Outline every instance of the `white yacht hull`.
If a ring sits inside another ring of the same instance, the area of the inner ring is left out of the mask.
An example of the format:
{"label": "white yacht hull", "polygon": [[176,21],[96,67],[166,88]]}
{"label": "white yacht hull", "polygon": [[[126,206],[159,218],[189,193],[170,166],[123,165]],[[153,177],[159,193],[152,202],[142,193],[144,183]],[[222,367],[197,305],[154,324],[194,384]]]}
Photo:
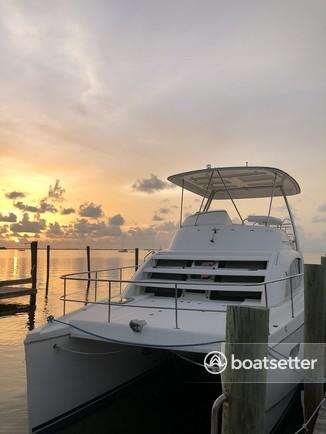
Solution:
{"label": "white yacht hull", "polygon": [[[67,327],[59,327],[49,337],[43,336],[41,332],[26,342],[26,356],[29,416],[29,424],[30,432],[41,432],[47,427],[54,424],[105,397],[114,393],[121,388],[166,361],[170,353],[165,351],[146,349],[139,347],[129,347],[96,340],[72,338],[68,332]],[[290,373],[274,371],[269,378],[267,386],[266,407],[266,434],[272,430],[291,400],[300,381],[297,373]],[[302,342],[302,327],[293,335],[289,337],[287,341]]]}
{"label": "white yacht hull", "polygon": [[165,360],[167,356],[166,352],[143,349],[139,347],[128,347],[92,340],[72,338],[66,334],[25,343],[29,421],[29,432],[42,432],[46,427],[50,426],[111,394],[157,366]]}

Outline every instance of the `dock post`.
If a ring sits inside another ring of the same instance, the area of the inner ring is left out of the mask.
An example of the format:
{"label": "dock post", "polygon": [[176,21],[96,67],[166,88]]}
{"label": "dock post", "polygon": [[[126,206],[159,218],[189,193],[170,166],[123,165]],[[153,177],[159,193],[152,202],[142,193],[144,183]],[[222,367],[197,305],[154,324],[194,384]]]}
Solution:
{"label": "dock post", "polygon": [[36,300],[37,280],[37,257],[38,245],[37,241],[33,241],[30,246],[31,250],[31,269],[32,289],[36,291],[34,293],[30,295],[30,304],[31,308],[35,310],[36,304]]}
{"label": "dock post", "polygon": [[46,270],[46,284],[45,293],[45,297],[48,297],[49,278],[50,266],[50,245],[47,245],[47,253]]}
{"label": "dock post", "polygon": [[[304,287],[304,298],[305,310],[304,315],[305,319],[304,330],[304,338],[305,346],[304,357],[308,359],[317,359],[318,363],[317,367],[308,374],[312,381],[306,381],[304,385],[304,413],[305,421],[308,420],[324,396],[324,387],[321,379],[324,377],[324,365],[325,351],[324,346],[326,334],[326,263],[324,258],[321,259],[322,265],[310,264],[305,264]],[[314,426],[312,422],[310,426]]]}
{"label": "dock post", "polygon": [[32,289],[37,289],[37,253],[38,245],[37,241],[33,241],[32,243],[31,241],[31,271],[32,285]]}
{"label": "dock post", "polygon": [[236,433],[249,434],[260,434],[264,432],[264,422],[266,387],[266,370],[262,369],[231,369],[231,357],[242,360],[247,359],[262,359],[267,356],[269,327],[269,309],[235,305],[229,305],[227,309],[226,332],[225,355],[228,361],[227,368],[222,374],[223,390],[227,397],[227,402],[223,404],[222,434],[232,434]]}
{"label": "dock post", "polygon": [[139,266],[139,248],[135,248],[135,271],[137,271]]}
{"label": "dock post", "polygon": [[[87,259],[87,267],[88,275],[88,279],[91,279],[91,273],[90,256],[90,246],[88,246],[86,247]],[[88,290],[90,285],[90,280],[88,280]]]}

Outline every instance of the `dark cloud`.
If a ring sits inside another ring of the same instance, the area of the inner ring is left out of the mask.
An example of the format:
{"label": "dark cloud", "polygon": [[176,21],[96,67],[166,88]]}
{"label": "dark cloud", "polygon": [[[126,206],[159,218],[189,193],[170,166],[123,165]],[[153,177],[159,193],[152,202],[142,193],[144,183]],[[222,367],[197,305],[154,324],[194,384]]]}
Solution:
{"label": "dark cloud", "polygon": [[322,212],[326,212],[326,203],[324,203],[320,205],[318,209],[318,211]]}
{"label": "dark cloud", "polygon": [[16,222],[17,220],[17,216],[13,213],[11,212],[7,215],[2,215],[4,214],[0,213],[0,222]]}
{"label": "dark cloud", "polygon": [[46,236],[51,238],[62,237],[66,234],[65,233],[62,229],[62,228],[58,222],[54,222],[56,223],[50,223],[47,231],[46,232]]}
{"label": "dark cloud", "polygon": [[47,202],[46,199],[42,199],[40,202],[39,206],[29,205],[24,203],[20,201],[14,203],[14,206],[22,211],[36,213],[43,213],[47,212],[54,213],[58,212],[54,205]]}
{"label": "dark cloud", "polygon": [[63,196],[65,192],[65,190],[64,188],[60,186],[60,182],[57,178],[53,187],[50,184],[48,194],[48,198],[50,198],[53,200],[60,201],[64,199]]}
{"label": "dark cloud", "polygon": [[164,219],[160,216],[158,214],[154,214],[154,216],[152,218],[153,221],[163,221]]}
{"label": "dark cloud", "polygon": [[4,195],[9,199],[14,199],[21,198],[25,197],[25,193],[16,191],[11,191],[13,192],[9,192]]}
{"label": "dark cloud", "polygon": [[79,219],[73,226],[71,235],[84,236],[88,236],[97,238],[104,237],[121,236],[121,231],[120,226],[109,225],[105,222],[91,223],[86,219]]}
{"label": "dark cloud", "polygon": [[1,237],[5,238],[8,233],[8,225],[3,225],[1,226],[0,227],[0,237]]}
{"label": "dark cloud", "polygon": [[31,233],[35,233],[35,234],[39,233],[46,228],[46,221],[43,219],[36,220],[32,221],[29,220],[29,215],[25,212],[22,219],[20,222],[12,224],[10,226],[11,231],[15,233],[20,233],[24,232]]}
{"label": "dark cloud", "polygon": [[175,186],[173,185],[160,179],[159,179],[157,175],[151,174],[149,178],[145,178],[140,180],[138,179],[132,186],[132,188],[136,191],[144,192],[150,194],[156,192],[154,191],[159,191],[167,189],[172,188]]}
{"label": "dark cloud", "polygon": [[164,214],[168,214],[170,211],[170,209],[165,207],[163,207],[159,209],[159,213]]}
{"label": "dark cloud", "polygon": [[109,218],[109,224],[115,226],[120,226],[125,224],[125,219],[119,214],[118,214]]}
{"label": "dark cloud", "polygon": [[63,208],[61,211],[61,215],[69,215],[75,213],[75,209],[71,207],[67,207],[69,208]]}
{"label": "dark cloud", "polygon": [[84,204],[80,205],[79,211],[79,215],[82,217],[87,217],[96,219],[102,217],[103,215],[102,205],[96,205],[92,202],[85,202]]}

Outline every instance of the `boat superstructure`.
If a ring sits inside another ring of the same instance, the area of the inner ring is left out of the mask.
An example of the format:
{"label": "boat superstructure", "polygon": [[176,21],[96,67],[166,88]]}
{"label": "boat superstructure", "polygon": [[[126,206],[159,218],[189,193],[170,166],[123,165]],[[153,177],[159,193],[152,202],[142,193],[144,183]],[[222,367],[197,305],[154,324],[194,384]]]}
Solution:
{"label": "boat superstructure", "polygon": [[[300,185],[290,176],[277,168],[244,166],[240,167],[208,168],[175,175],[167,178],[182,189],[180,224],[168,249],[150,253],[131,277],[125,277],[127,269],[97,270],[90,273],[78,273],[62,276],[64,283],[63,303],[80,302],[82,308],[55,319],[51,317],[48,324],[29,333],[26,339],[28,394],[31,431],[40,431],[46,426],[79,409],[85,404],[114,391],[161,363],[173,354],[192,360],[202,360],[209,351],[221,349],[225,338],[226,307],[230,304],[268,307],[270,311],[270,341],[274,346],[289,341],[289,352],[303,340],[303,261],[294,220],[287,197],[300,193]],[[281,377],[282,383],[268,384],[266,407],[266,432],[270,431],[290,399],[295,385],[302,380],[296,375],[286,372]],[[269,197],[268,212],[264,215],[242,216],[236,203],[237,199],[256,199]],[[183,218],[183,195],[184,189],[200,196],[200,210]],[[288,215],[286,219],[271,216],[273,199],[283,196]],[[69,293],[68,283],[86,281],[88,285],[84,298],[77,298]],[[214,204],[226,199],[232,202],[238,219],[233,221],[226,209],[214,209]],[[90,369],[89,361],[77,355],[89,352],[99,353]],[[97,291],[100,285],[107,287],[107,298],[98,300]],[[45,394],[50,395],[51,405],[43,399]],[[40,368],[37,361],[41,359],[45,361]]]}

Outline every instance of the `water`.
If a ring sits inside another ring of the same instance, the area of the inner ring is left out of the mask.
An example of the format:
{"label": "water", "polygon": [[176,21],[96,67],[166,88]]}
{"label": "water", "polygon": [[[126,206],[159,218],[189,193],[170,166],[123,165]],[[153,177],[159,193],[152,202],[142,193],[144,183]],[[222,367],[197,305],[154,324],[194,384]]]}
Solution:
{"label": "water", "polygon": [[[56,316],[61,315],[63,307],[59,298],[62,294],[63,286],[59,276],[65,273],[76,272],[86,269],[86,252],[81,250],[51,250],[51,269],[48,300],[45,296],[45,289],[46,251],[38,250],[38,285],[37,304],[34,319],[33,312],[22,312],[14,314],[15,310],[9,308],[18,303],[28,304],[30,298],[24,297],[5,300],[0,300],[0,434],[27,434],[27,415],[25,365],[23,341],[29,328],[33,326],[35,320],[35,327],[42,325],[50,314]],[[0,250],[0,280],[10,279],[29,276],[30,270],[30,250],[23,251],[13,250]],[[91,254],[91,269],[102,269],[120,267],[134,264],[134,253],[121,253],[113,251],[99,251],[93,250]]]}
{"label": "water", "polygon": [[[17,309],[8,309],[18,303],[28,303],[28,296],[9,300],[0,300],[0,434],[27,434],[27,415],[24,349],[23,342],[28,329],[44,324],[49,314],[57,316],[62,314],[62,303],[59,298],[63,290],[63,286],[59,276],[65,273],[76,272],[86,269],[86,252],[79,250],[51,250],[51,270],[48,299],[45,298],[45,281],[46,251],[40,250],[38,254],[38,285],[37,304],[35,312],[20,312],[13,314]],[[30,250],[23,251],[13,250],[0,250],[0,279],[6,279],[24,277],[29,276],[30,264]],[[91,269],[105,269],[133,265],[134,259],[133,253],[122,253],[111,251],[99,251],[93,250],[91,254]],[[101,421],[107,421],[107,408],[101,408],[88,416],[88,424],[94,428],[94,433],[106,432]],[[68,433],[91,432],[84,428],[86,423],[78,421],[63,432]],[[321,254],[307,254],[305,260],[309,263],[319,263]],[[75,283],[73,290],[78,289],[78,283]]]}

